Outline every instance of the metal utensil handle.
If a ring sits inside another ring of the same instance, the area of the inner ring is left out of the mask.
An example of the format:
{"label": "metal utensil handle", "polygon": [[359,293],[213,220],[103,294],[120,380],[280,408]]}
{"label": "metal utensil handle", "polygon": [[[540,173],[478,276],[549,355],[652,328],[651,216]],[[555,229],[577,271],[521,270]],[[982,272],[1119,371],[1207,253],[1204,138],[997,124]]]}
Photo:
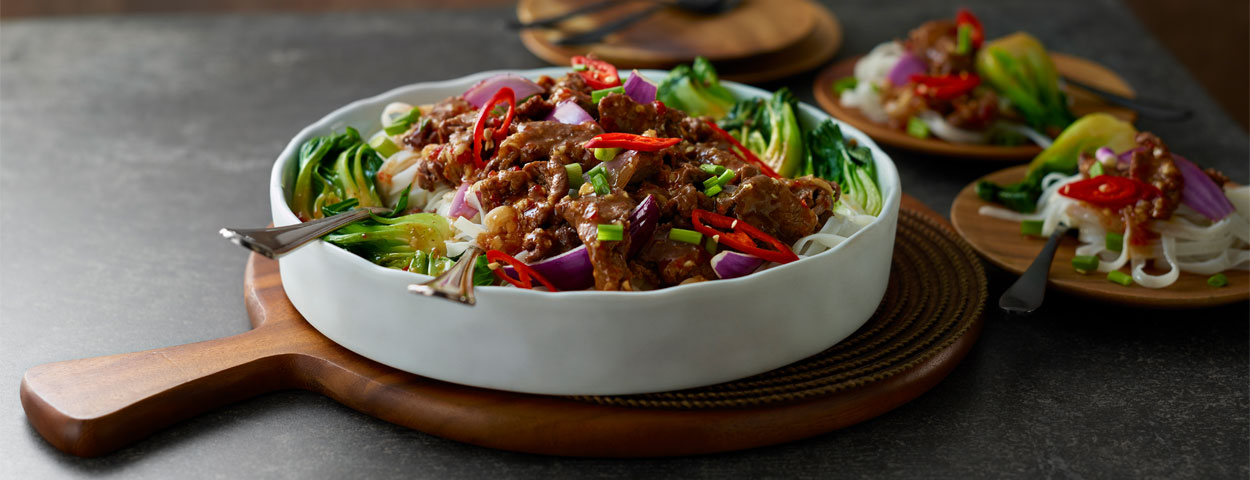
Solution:
{"label": "metal utensil handle", "polygon": [[409,292],[422,295],[447,299],[471,306],[475,305],[473,275],[477,257],[484,252],[478,246],[471,246],[452,267],[428,282],[408,286]]}
{"label": "metal utensil handle", "polygon": [[375,213],[386,213],[387,209],[373,208],[371,209],[357,209],[332,216],[292,225],[281,227],[250,229],[242,229],[222,228],[219,233],[234,243],[270,258],[274,258],[347,225],[364,219]]}
{"label": "metal utensil handle", "polygon": [[605,24],[597,28],[584,32],[564,37],[556,41],[555,44],[563,46],[593,43],[608,35],[624,28],[650,15],[663,8],[668,6],[664,4],[656,4],[647,8]]}
{"label": "metal utensil handle", "polygon": [[1058,245],[1063,236],[1071,229],[1065,225],[1059,225],[1052,234],[1044,247],[1029,267],[1013,285],[1000,297],[999,305],[1003,310],[1013,313],[1029,313],[1040,307],[1043,301],[1048,278],[1049,269]]}
{"label": "metal utensil handle", "polygon": [[1182,121],[1191,118],[1193,114],[1192,109],[1166,103],[1161,101],[1145,98],[1129,98],[1065,77],[1064,82],[1088,91],[1101,97],[1110,103],[1135,110],[1144,117],[1167,121]]}

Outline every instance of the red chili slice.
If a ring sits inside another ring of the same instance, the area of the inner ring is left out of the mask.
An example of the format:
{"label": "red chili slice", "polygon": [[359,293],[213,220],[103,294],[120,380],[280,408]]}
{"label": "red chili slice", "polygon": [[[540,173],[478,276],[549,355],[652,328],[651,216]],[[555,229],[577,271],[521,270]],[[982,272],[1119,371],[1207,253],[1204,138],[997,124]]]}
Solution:
{"label": "red chili slice", "polygon": [[984,40],[984,31],[980,20],[968,10],[965,7],[958,10],[956,17],[956,26],[969,25],[971,29],[970,39],[973,46],[979,49],[982,45]]}
{"label": "red chili slice", "polygon": [[[716,238],[718,242],[745,253],[753,255],[768,261],[780,263],[787,263],[798,260],[797,256],[787,245],[747,223],[734,218],[721,215],[703,209],[695,209],[692,213],[692,222],[695,230],[706,235]],[[772,249],[757,247],[757,242],[761,242]]]}
{"label": "red chili slice", "polygon": [[981,83],[978,75],[962,72],[957,75],[953,74],[940,76],[918,75],[912,75],[908,80],[916,84],[915,93],[921,96],[943,100],[952,99],[969,92]]}
{"label": "red chili slice", "polygon": [[490,115],[491,110],[500,103],[506,103],[508,108],[504,118],[500,125],[494,132],[493,139],[499,141],[507,136],[508,129],[515,115],[516,105],[515,92],[509,87],[501,87],[487,103],[482,106],[474,127],[473,142],[473,161],[475,166],[480,169],[485,167],[486,163],[481,157],[484,140],[483,136],[486,120]]}
{"label": "red chili slice", "polygon": [[513,267],[517,275],[517,279],[508,275],[500,268],[493,270],[494,274],[501,279],[519,288],[532,289],[533,285],[533,280],[536,280],[551,291],[556,292],[560,291],[554,285],[527,265],[514,257],[499,250],[490,250],[486,252],[487,261],[493,263],[506,263]]}
{"label": "red chili slice", "polygon": [[663,138],[649,137],[625,133],[606,133],[595,136],[584,144],[584,148],[620,148],[648,152],[655,152],[682,142],[680,138]]}
{"label": "red chili slice", "polygon": [[1118,210],[1126,206],[1131,205],[1142,199],[1153,198],[1162,195],[1159,189],[1147,183],[1127,177],[1108,175],[1102,175],[1074,182],[1065,185],[1059,189],[1059,194],[1098,206]]}
{"label": "red chili slice", "polygon": [[586,70],[578,72],[590,87],[597,90],[619,86],[621,82],[616,67],[607,62],[582,56],[574,56],[571,60],[572,66],[583,65],[587,67]]}
{"label": "red chili slice", "polygon": [[782,178],[778,173],[767,164],[760,159],[752,152],[735,139],[734,137],[711,121],[705,121],[705,123],[726,140],[735,148],[737,154],[742,160],[759,168],[762,173],[773,178]]}

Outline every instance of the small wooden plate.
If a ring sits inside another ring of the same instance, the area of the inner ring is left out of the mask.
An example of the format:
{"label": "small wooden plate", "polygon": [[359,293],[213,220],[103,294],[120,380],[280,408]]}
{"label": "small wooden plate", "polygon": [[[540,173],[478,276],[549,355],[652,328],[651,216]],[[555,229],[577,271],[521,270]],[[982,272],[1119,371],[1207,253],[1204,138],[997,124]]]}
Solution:
{"label": "small wooden plate", "polygon": [[[1224,272],[1229,279],[1229,285],[1220,289],[1206,285],[1207,276],[1182,272],[1174,285],[1160,289],[1151,289],[1136,285],[1125,287],[1107,280],[1105,274],[1095,273],[1084,275],[1076,272],[1070,264],[1078,241],[1069,235],[1063,239],[1052,263],[1049,278],[1052,287],[1075,295],[1098,300],[1140,307],[1191,308],[1216,306],[1250,299],[1250,272],[1242,270],[1231,270]],[[987,217],[978,213],[979,207],[990,204],[976,196],[974,181],[961,191],[952,205],[950,215],[954,227],[977,252],[994,264],[1015,274],[1021,274],[1032,262],[1046,242],[1046,238],[1030,237],[1021,234],[1019,223]],[[1022,165],[998,171],[983,178],[1000,184],[1017,182],[1024,178],[1027,166]]]}
{"label": "small wooden plate", "polygon": [[[815,96],[820,105],[832,115],[858,128],[880,143],[930,154],[981,160],[997,160],[1013,162],[1034,158],[1042,149],[1034,144],[1010,147],[987,145],[972,145],[956,144],[933,138],[921,139],[909,135],[905,132],[874,122],[860,113],[858,109],[842,106],[832,89],[833,83],[840,78],[852,76],[855,65],[862,55],[846,59],[828,67],[817,76],[813,87]],[[1060,53],[1051,53],[1051,57],[1060,75],[1130,98],[1135,97],[1135,92],[1126,81],[1107,68],[1092,61]],[[1078,117],[1092,112],[1106,112],[1133,123],[1137,116],[1136,111],[1106,103],[1098,97],[1082,89],[1065,85],[1063,89],[1070,99],[1073,113]]]}
{"label": "small wooden plate", "polygon": [[[619,67],[638,68],[661,68],[688,61],[700,55],[714,61],[743,58],[781,50],[803,40],[816,25],[802,2],[793,0],[745,0],[729,11],[716,15],[703,15],[672,8],[664,8],[628,27],[604,38],[602,42],[585,45],[559,46],[554,43],[567,34],[591,30],[620,18],[654,6],[654,1],[625,1],[606,9],[572,18],[558,25],[559,29],[529,29],[522,32],[521,37],[527,47],[537,55],[555,64],[566,64],[569,56],[590,53]],[[586,0],[523,0],[518,3],[517,16],[520,21],[527,22],[569,12],[590,2]]]}
{"label": "small wooden plate", "polygon": [[[843,41],[841,26],[836,16],[826,8],[806,0],[795,0],[789,9],[798,11],[813,22],[809,32],[797,41],[777,51],[769,51],[749,56],[729,59],[712,59],[721,78],[744,83],[761,83],[783,78],[817,68],[830,60],[837,52]],[[636,58],[610,58],[601,54],[597,45],[585,47],[559,47],[543,40],[534,30],[521,33],[521,38],[526,47],[537,56],[554,65],[567,65],[570,57],[591,52],[612,63],[622,70],[638,68],[667,69],[677,64],[691,61],[700,51],[673,61],[646,61]]]}

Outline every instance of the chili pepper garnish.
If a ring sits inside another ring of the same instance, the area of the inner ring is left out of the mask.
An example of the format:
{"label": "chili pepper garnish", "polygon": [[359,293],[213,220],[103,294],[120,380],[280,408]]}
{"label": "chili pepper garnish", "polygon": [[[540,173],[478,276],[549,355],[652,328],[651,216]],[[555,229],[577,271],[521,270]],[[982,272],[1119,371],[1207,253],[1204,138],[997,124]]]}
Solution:
{"label": "chili pepper garnish", "polygon": [[968,25],[971,29],[970,39],[973,46],[979,49],[982,45],[984,40],[984,31],[981,23],[978,18],[965,8],[958,9],[956,17],[956,26]]}
{"label": "chili pepper garnish", "polygon": [[486,252],[487,261],[493,263],[506,263],[512,266],[517,275],[517,278],[507,275],[502,268],[497,268],[493,270],[494,274],[501,279],[519,288],[530,289],[535,285],[532,280],[536,280],[551,291],[556,292],[560,291],[554,285],[529,266],[514,257],[499,250],[490,250]]}
{"label": "chili pepper garnish", "polygon": [[618,132],[601,134],[594,137],[584,144],[584,148],[622,148],[630,150],[649,152],[655,152],[682,142],[680,138],[658,138]]}
{"label": "chili pepper garnish", "polygon": [[1139,200],[1152,198],[1163,195],[1157,187],[1141,181],[1127,177],[1108,175],[1099,176],[1066,184],[1059,189],[1059,194],[1098,206],[1118,210],[1124,207],[1135,203]]}
{"label": "chili pepper garnish", "polygon": [[948,100],[967,93],[980,84],[981,80],[979,76],[964,71],[957,74],[953,74],[937,76],[923,75],[912,75],[908,80],[916,84],[915,93],[922,96],[942,100]]}
{"label": "chili pepper garnish", "polygon": [[773,178],[781,178],[779,174],[767,164],[760,159],[752,152],[738,141],[734,137],[711,121],[704,122],[732,145],[738,155],[742,160],[759,168],[763,174]]}
{"label": "chili pepper garnish", "polygon": [[473,161],[475,166],[480,169],[485,167],[486,163],[481,156],[484,138],[483,137],[486,120],[490,115],[491,110],[500,103],[506,103],[508,108],[503,120],[495,131],[493,137],[494,141],[499,141],[507,136],[508,129],[513,119],[516,108],[515,92],[509,87],[501,87],[487,103],[482,106],[474,127],[473,142]]}
{"label": "chili pepper garnish", "polygon": [[573,66],[584,65],[586,69],[577,72],[586,82],[591,88],[596,90],[614,87],[621,85],[621,82],[616,67],[607,62],[582,56],[575,56],[570,59]]}
{"label": "chili pepper garnish", "polygon": [[[692,223],[695,230],[703,234],[714,238],[720,243],[745,253],[750,254],[765,260],[780,263],[786,263],[798,260],[797,255],[785,244],[755,227],[738,219],[721,215],[703,209],[695,209],[692,213]],[[763,243],[767,248],[760,248],[756,242]]]}

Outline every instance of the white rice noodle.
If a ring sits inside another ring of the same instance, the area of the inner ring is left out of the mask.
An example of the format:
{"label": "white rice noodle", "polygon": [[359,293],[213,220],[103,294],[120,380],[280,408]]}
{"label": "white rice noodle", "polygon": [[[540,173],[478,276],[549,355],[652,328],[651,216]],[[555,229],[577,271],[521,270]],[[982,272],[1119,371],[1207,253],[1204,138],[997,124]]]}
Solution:
{"label": "white rice noodle", "polygon": [[835,213],[818,231],[800,239],[792,245],[792,249],[799,257],[804,258],[818,254],[833,248],[845,241],[852,235],[876,218],[869,215],[851,213],[847,215]]}
{"label": "white rice noodle", "polygon": [[[1135,283],[1148,288],[1163,288],[1175,283],[1182,271],[1206,276],[1232,269],[1250,270],[1250,227],[1245,210],[1250,207],[1250,191],[1243,187],[1226,192],[1238,210],[1224,219],[1213,223],[1183,205],[1167,221],[1151,221],[1146,227],[1159,235],[1160,239],[1147,245],[1131,248],[1131,230],[1125,232],[1119,251],[1107,249],[1105,244],[1107,232],[1099,213],[1083,206],[1081,202],[1056,194],[1064,184],[1081,179],[1080,175],[1069,176],[1053,173],[1042,179],[1043,193],[1033,214],[1024,214],[996,207],[982,206],[979,214],[1010,221],[1043,220],[1043,235],[1048,235],[1062,223],[1078,228],[1079,245],[1074,252],[1078,255],[1097,256],[1100,260],[1098,271],[1106,273],[1129,265]],[[1166,262],[1167,273],[1156,275],[1144,271],[1149,264],[1161,270]]]}
{"label": "white rice noodle", "polygon": [[399,118],[405,115],[414,108],[414,106],[403,102],[393,102],[384,107],[380,117],[380,122],[383,127],[391,125]]}
{"label": "white rice noodle", "polygon": [[959,128],[949,123],[937,112],[930,110],[925,110],[918,115],[918,118],[923,121],[933,135],[944,140],[954,143],[971,144],[984,144],[988,142],[990,136],[988,131],[973,131]]}
{"label": "white rice noodle", "polygon": [[896,41],[891,41],[879,45],[858,61],[855,66],[854,73],[857,83],[855,88],[844,91],[839,99],[844,106],[856,108],[867,117],[875,122],[882,123],[887,122],[889,118],[884,109],[880,92],[885,88],[889,87],[887,79],[888,74],[904,53],[903,45]]}
{"label": "white rice noodle", "polygon": [[447,256],[452,257],[456,257],[464,253],[468,248],[476,243],[478,235],[485,232],[485,228],[479,224],[459,216],[452,224],[452,228],[453,232],[452,239],[445,241],[445,245],[447,250]]}

